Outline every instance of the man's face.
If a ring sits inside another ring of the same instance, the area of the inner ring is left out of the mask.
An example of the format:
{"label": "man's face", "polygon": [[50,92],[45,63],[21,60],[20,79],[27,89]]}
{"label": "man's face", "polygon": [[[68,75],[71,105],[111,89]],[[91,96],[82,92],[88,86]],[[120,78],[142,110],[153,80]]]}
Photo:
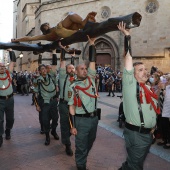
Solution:
{"label": "man's face", "polygon": [[144,65],[142,64],[138,65],[137,65],[134,67],[135,69],[134,75],[136,79],[139,83],[145,83],[146,82],[148,78],[147,73],[147,71]]}
{"label": "man's face", "polygon": [[47,70],[43,65],[40,70],[40,74],[43,76],[46,76],[47,72]]}
{"label": "man's face", "polygon": [[52,67],[53,66],[50,65],[46,66],[47,73],[50,73],[51,69],[52,71]]}
{"label": "man's face", "polygon": [[81,80],[88,78],[87,77],[87,66],[84,64],[79,65],[76,69],[77,77],[77,78]]}
{"label": "man's face", "polygon": [[75,72],[75,67],[73,65],[69,65],[66,67],[66,71],[68,75],[73,76],[74,76]]}
{"label": "man's face", "polygon": [[4,64],[2,63],[0,63],[0,74],[4,74],[6,70],[6,68]]}

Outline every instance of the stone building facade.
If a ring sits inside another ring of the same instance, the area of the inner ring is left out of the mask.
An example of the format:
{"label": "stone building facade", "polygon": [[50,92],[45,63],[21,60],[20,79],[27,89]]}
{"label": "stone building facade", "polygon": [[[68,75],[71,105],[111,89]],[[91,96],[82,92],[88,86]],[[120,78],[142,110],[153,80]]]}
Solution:
{"label": "stone building facade", "polygon": [[[170,72],[170,31],[169,27],[170,19],[170,13],[169,9],[170,5],[170,0],[129,0],[127,1],[121,0],[54,0],[14,0],[14,38],[18,38],[27,35],[36,35],[41,34],[39,28],[42,23],[49,22],[51,26],[56,26],[56,24],[67,16],[68,12],[72,11],[77,13],[84,18],[89,12],[94,11],[98,12],[96,18],[97,22],[101,22],[109,18],[127,15],[134,12],[138,12],[142,15],[142,19],[140,27],[132,29],[132,53],[135,61],[143,61],[149,70],[153,65],[165,72]],[[110,65],[115,70],[123,70],[123,59],[124,51],[123,47],[124,37],[119,31],[114,31],[98,37],[96,41],[97,53],[97,64],[103,65]],[[23,52],[25,56],[21,59],[18,59],[16,70],[29,70],[34,71],[37,67],[38,54],[34,56],[32,52]],[[88,55],[88,42],[80,43],[73,44],[70,46],[82,50],[81,56],[77,56],[76,60],[77,64],[81,60],[86,60]],[[50,63],[51,57],[51,53],[42,53],[43,63]],[[50,43],[44,41],[41,43]],[[31,43],[37,43],[36,41]],[[59,54],[58,59],[59,61]]]}

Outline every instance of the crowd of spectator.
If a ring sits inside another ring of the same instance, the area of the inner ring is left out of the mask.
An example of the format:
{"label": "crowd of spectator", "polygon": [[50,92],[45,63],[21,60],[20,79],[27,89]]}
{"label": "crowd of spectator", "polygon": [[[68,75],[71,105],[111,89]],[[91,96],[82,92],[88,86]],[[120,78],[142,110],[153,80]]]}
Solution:
{"label": "crowd of spectator", "polygon": [[170,108],[168,103],[170,102],[169,99],[170,93],[169,88],[170,90],[170,74],[168,73],[164,73],[158,69],[159,68],[153,66],[150,73],[148,73],[148,78],[147,85],[149,85],[154,92],[158,95],[158,99],[161,113],[157,117],[157,125],[155,133],[155,139],[160,139],[162,140],[158,142],[157,145],[162,146],[163,146],[164,149],[170,149]]}
{"label": "crowd of spectator", "polygon": [[16,71],[13,71],[12,79],[13,91],[14,94],[19,93],[22,95],[20,96],[25,96],[23,95],[29,96],[29,92],[31,92],[31,87],[33,84],[33,80],[40,74],[37,71],[33,73],[30,72],[29,74],[26,69],[25,71],[21,71],[17,73]]}
{"label": "crowd of spectator", "polygon": [[111,67],[112,66],[107,66],[103,67],[99,65],[97,67],[96,85],[96,86],[99,92],[108,92],[108,95],[106,96],[111,96],[111,93],[113,98],[115,96],[114,92],[121,92],[122,90],[122,72],[113,70]]}

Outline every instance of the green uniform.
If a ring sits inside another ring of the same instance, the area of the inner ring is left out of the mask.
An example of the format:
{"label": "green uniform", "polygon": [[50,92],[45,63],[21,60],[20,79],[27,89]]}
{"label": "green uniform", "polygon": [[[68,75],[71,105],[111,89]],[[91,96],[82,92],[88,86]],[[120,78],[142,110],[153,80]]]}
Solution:
{"label": "green uniform", "polygon": [[[4,74],[0,74],[0,76],[0,135],[1,137],[4,132],[4,112],[6,115],[6,129],[12,129],[14,122],[14,100],[13,96],[12,81],[11,83],[9,81],[8,77],[6,80],[1,80],[2,79],[6,77],[7,75],[5,72]],[[12,76],[10,75],[11,80],[12,80]],[[9,85],[9,84],[9,83],[11,84]],[[9,86],[8,88],[8,84]]]}
{"label": "green uniform", "polygon": [[[96,136],[98,121],[98,117],[95,115],[91,117],[90,116],[92,112],[93,114],[96,108],[95,105],[95,98],[93,98],[84,93],[80,90],[79,89],[78,94],[79,96],[84,105],[88,112],[88,115],[85,111],[82,106],[75,105],[75,120],[76,124],[77,134],[75,137],[75,146],[76,144],[75,158],[77,166],[77,167],[81,167],[82,169],[86,169],[86,165],[87,159],[88,154],[95,140]],[[93,96],[96,91],[95,89],[94,91],[95,85],[95,76],[96,72],[89,69],[88,70],[88,75],[90,78],[92,82],[93,86],[91,84],[90,88],[85,91]],[[73,86],[74,87],[77,85],[84,88],[85,86],[86,88],[89,84],[88,78],[87,80],[86,78],[86,83],[85,85],[83,81],[76,80],[70,87],[71,91]],[[72,96],[69,101],[68,104],[69,105],[73,105],[75,97],[74,96],[74,91],[72,91]]]}
{"label": "green uniform", "polygon": [[66,68],[60,68],[59,71],[59,80],[60,96],[59,109],[60,117],[60,121],[61,135],[62,143],[65,145],[71,145],[70,138],[70,127],[68,114],[69,114],[68,102],[70,97],[71,97],[71,92],[69,88],[70,83],[71,84],[69,80],[70,76],[66,74]]}
{"label": "green uniform", "polygon": [[[50,131],[50,121],[52,118],[52,129],[54,129],[57,127],[58,123],[58,114],[57,105],[58,103],[56,93],[56,85],[58,85],[56,78],[55,81],[52,78],[48,73],[44,79],[42,76],[40,76],[35,80],[37,81],[34,90],[34,92],[38,93],[38,99],[39,105],[41,109],[41,111],[40,113],[42,117],[42,121],[45,133]],[[41,122],[41,117],[40,120]]]}
{"label": "green uniform", "polygon": [[[143,164],[152,142],[152,136],[149,132],[145,133],[133,130],[134,129],[125,128],[124,130],[124,134],[127,152],[128,154],[127,159],[125,163],[123,163],[122,168],[124,170],[142,170],[143,168]],[[134,76],[134,69],[129,71],[128,72],[125,68],[123,74],[123,106],[126,119],[126,122],[135,126],[140,127],[141,125],[140,115],[139,113],[137,99],[136,94],[137,96],[137,82]],[[146,103],[145,95],[143,89],[139,89],[142,90],[143,102],[144,103],[141,103],[144,121],[145,125],[144,127],[147,128],[153,128],[156,124],[156,114],[153,108],[151,110],[150,108],[150,104]],[[156,105],[156,100],[152,99],[155,103]]]}
{"label": "green uniform", "polygon": [[[127,70],[124,70],[123,85],[123,107],[125,111],[126,120],[128,123],[132,123],[134,125],[139,126],[141,125],[140,116],[138,108],[137,100],[136,95],[136,88],[137,82],[135,78],[134,77],[134,70],[128,72]],[[146,128],[153,128],[156,124],[156,114],[154,110],[155,109],[150,109],[150,104],[146,104],[146,99],[143,97],[143,103],[142,105],[141,103],[142,108],[145,125]],[[145,95],[142,88],[142,90],[143,96],[145,96]],[[157,100],[153,99],[155,103],[156,105],[156,101]],[[131,107],[128,106],[133,106]]]}

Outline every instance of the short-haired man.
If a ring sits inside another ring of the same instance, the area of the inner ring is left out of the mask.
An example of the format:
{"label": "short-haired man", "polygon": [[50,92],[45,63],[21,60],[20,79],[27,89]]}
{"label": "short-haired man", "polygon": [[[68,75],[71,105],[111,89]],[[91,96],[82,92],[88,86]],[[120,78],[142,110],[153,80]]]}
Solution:
{"label": "short-haired man", "polygon": [[126,119],[126,122],[124,131],[124,135],[127,153],[128,155],[126,161],[122,165],[122,167],[118,170],[143,170],[143,164],[153,140],[153,136],[152,133],[154,128],[156,124],[156,113],[159,113],[159,109],[157,106],[157,97],[150,89],[150,87],[145,84],[148,78],[146,69],[143,63],[139,62],[133,65],[132,61],[131,46],[131,41],[130,43],[131,38],[129,30],[125,29],[125,25],[122,21],[118,26],[119,30],[125,35],[125,68],[123,74],[123,106]]}
{"label": "short-haired man", "polygon": [[96,110],[97,100],[97,93],[95,85],[96,70],[95,67],[96,56],[96,52],[94,44],[95,40],[94,38],[92,39],[89,38],[89,45],[90,43],[89,50],[89,62],[90,60],[89,68],[84,64],[79,64],[76,68],[76,73],[77,77],[76,81],[72,84],[70,85],[70,89],[72,89],[72,92],[71,97],[68,104],[69,104],[70,115],[71,127],[71,133],[76,136],[75,137],[75,143],[76,147],[75,156],[76,165],[78,170],[86,170],[86,166],[87,158],[89,152],[92,147],[94,142],[96,138],[97,127],[98,123],[98,119]]}
{"label": "short-haired man", "polygon": [[0,63],[0,147],[2,146],[3,142],[3,138],[2,136],[4,132],[4,112],[5,114],[6,119],[6,123],[5,130],[6,140],[9,140],[11,137],[11,130],[13,126],[14,122],[14,100],[13,95],[12,80],[12,76],[11,76],[13,71],[14,65],[16,61],[16,57],[14,51],[11,50],[13,49],[9,49],[9,53],[11,62],[10,61],[9,68],[8,70],[7,70],[4,63]]}
{"label": "short-haired man", "polygon": [[52,118],[52,127],[51,133],[54,137],[54,139],[59,140],[59,138],[56,132],[56,128],[58,124],[58,111],[57,107],[58,103],[58,83],[57,79],[55,79],[49,74],[47,72],[46,66],[42,64],[38,68],[40,75],[37,79],[36,87],[34,88],[35,94],[35,103],[37,111],[41,112],[40,115],[42,116],[41,121],[42,119],[43,129],[44,131],[46,136],[45,143],[45,145],[49,145],[50,143],[50,138],[49,134],[50,128],[50,121]]}
{"label": "short-haired man", "polygon": [[62,142],[66,147],[66,149],[65,150],[67,155],[72,156],[73,154],[73,150],[72,152],[71,145],[70,136],[71,136],[70,132],[69,115],[69,109],[68,102],[71,96],[71,92],[69,89],[70,84],[74,81],[75,72],[75,68],[74,65],[70,64],[66,65],[65,51],[62,47],[60,59],[59,79],[60,97],[59,107],[60,119],[61,137]]}

